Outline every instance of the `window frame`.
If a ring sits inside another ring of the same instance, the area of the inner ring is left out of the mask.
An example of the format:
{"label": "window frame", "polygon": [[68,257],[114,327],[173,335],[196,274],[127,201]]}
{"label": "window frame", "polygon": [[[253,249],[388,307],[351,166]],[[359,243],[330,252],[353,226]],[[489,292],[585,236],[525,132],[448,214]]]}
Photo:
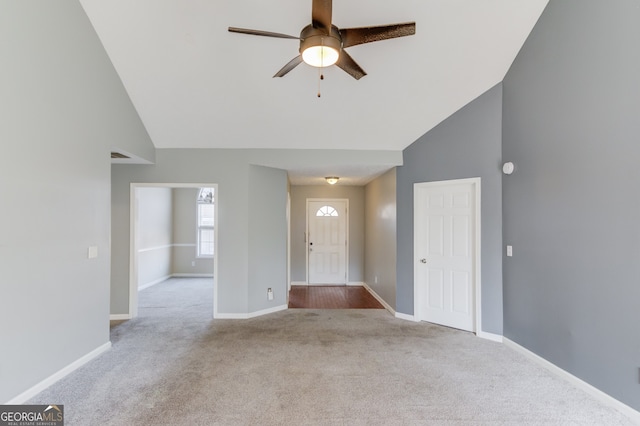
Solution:
{"label": "window frame", "polygon": [[[200,188],[196,202],[196,258],[201,259],[212,259],[215,255],[215,189],[207,187],[205,188]],[[210,206],[212,207],[211,211],[212,215],[211,225],[203,225],[201,219],[203,215],[202,206]],[[211,245],[211,253],[203,253],[202,246],[203,244],[202,232],[210,232],[211,240],[203,242]],[[206,190],[210,190],[210,197],[208,198],[202,195]]]}

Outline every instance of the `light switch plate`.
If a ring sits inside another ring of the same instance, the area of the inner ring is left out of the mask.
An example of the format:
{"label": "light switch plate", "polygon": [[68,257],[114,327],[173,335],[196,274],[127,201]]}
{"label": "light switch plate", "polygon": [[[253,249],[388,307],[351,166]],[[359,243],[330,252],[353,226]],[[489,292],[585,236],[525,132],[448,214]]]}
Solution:
{"label": "light switch plate", "polygon": [[506,254],[508,257],[512,257],[513,255],[513,250],[511,245],[507,245],[506,248]]}
{"label": "light switch plate", "polygon": [[98,256],[98,246],[89,246],[87,255],[89,259],[97,258]]}

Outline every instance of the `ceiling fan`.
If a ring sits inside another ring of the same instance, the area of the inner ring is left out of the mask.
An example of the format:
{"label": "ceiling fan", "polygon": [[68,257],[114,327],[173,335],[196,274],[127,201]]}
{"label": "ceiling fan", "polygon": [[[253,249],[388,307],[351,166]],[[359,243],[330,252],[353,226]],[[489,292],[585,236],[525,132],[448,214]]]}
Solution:
{"label": "ceiling fan", "polygon": [[367,74],[344,49],[356,45],[411,35],[415,35],[415,22],[403,23],[379,26],[340,29],[332,24],[332,0],[312,0],[312,23],[303,28],[299,37],[278,33],[259,30],[231,27],[227,28],[231,32],[262,36],[300,40],[299,54],[276,73],[273,77],[282,77],[304,61],[306,63],[315,67],[327,67],[334,64],[358,80]]}

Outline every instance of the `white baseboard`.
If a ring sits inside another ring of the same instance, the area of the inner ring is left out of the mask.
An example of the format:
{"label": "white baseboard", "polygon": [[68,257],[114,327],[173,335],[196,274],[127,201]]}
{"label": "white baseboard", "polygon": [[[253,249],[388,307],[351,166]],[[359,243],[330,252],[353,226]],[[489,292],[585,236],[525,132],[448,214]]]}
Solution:
{"label": "white baseboard", "polygon": [[155,285],[163,282],[171,278],[213,278],[213,274],[205,273],[172,273],[172,274],[165,276],[153,281],[144,284],[138,287],[138,291],[143,290]]}
{"label": "white baseboard", "polygon": [[292,281],[291,284],[291,286],[308,286],[308,283],[303,281]]}
{"label": "white baseboard", "polygon": [[487,332],[481,331],[475,332],[477,337],[496,342],[501,343],[503,343],[503,336]]}
{"label": "white baseboard", "polygon": [[275,307],[259,311],[248,313],[218,313],[215,315],[215,319],[249,319],[269,314],[277,312],[288,309],[288,305],[281,305]]}
{"label": "white baseboard", "polygon": [[19,405],[24,403],[58,381],[97,357],[111,348],[111,342],[107,342],[55,373],[19,395],[8,401],[4,404],[11,405]]}
{"label": "white baseboard", "polygon": [[348,281],[347,286],[365,286],[365,283],[363,282],[349,282]]}
{"label": "white baseboard", "polygon": [[165,281],[170,278],[171,278],[171,275],[168,275],[163,277],[147,283],[143,284],[138,287],[138,291],[140,291],[148,288]]}
{"label": "white baseboard", "polygon": [[396,314],[395,310],[381,297],[368,285],[366,283],[362,283],[363,287],[378,301],[384,306],[386,310],[388,310],[391,314],[395,316]]}
{"label": "white baseboard", "polygon": [[602,403],[617,410],[631,419],[635,423],[640,424],[640,413],[634,409],[584,381],[518,344],[505,337],[503,339],[504,345],[522,354],[532,361],[546,369],[557,376],[565,380],[576,387],[584,391]]}
{"label": "white baseboard", "polygon": [[[489,340],[500,343],[503,343],[503,336],[491,333],[480,331],[476,332],[477,337]],[[395,313],[396,318],[410,321],[415,322],[419,322],[415,316],[399,313]]]}
{"label": "white baseboard", "polygon": [[233,313],[218,313],[214,315],[214,319],[248,319],[248,314],[244,314],[238,313],[239,314]]}
{"label": "white baseboard", "polygon": [[110,321],[125,320],[129,320],[131,319],[131,315],[129,314],[111,314],[110,317]]}
{"label": "white baseboard", "polygon": [[415,317],[415,316],[396,312],[395,315],[396,318],[414,322],[419,322]]}
{"label": "white baseboard", "polygon": [[249,316],[246,318],[253,318],[273,313],[281,311],[286,310],[288,309],[288,305],[284,304],[286,305],[282,305],[267,309],[247,314]]}
{"label": "white baseboard", "polygon": [[175,273],[170,275],[173,278],[213,278],[213,274],[197,273]]}

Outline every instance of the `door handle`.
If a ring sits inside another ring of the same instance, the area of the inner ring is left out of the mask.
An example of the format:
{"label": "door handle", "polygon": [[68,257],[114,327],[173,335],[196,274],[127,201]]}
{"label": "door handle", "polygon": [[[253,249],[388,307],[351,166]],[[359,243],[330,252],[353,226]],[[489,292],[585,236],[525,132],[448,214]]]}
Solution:
{"label": "door handle", "polygon": [[428,263],[427,262],[426,258],[422,258],[421,260],[420,258],[420,262],[424,264]]}

